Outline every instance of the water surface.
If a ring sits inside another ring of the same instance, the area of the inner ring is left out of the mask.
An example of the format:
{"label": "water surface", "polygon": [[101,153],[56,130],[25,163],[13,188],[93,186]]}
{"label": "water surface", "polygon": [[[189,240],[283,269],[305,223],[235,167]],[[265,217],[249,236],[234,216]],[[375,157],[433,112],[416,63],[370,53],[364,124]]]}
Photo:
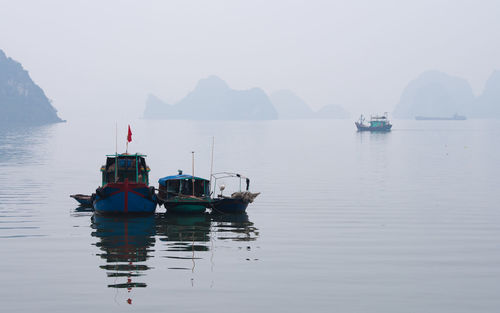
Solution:
{"label": "water surface", "polygon": [[[137,120],[131,123],[134,136],[128,150],[147,154],[153,182],[180,169],[191,173],[191,150],[196,152],[195,175],[209,176],[211,136],[215,136],[215,171],[238,171],[252,178],[251,189],[262,193],[244,215],[224,215],[170,216],[161,208],[155,216],[133,218],[101,217],[77,208],[69,193],[91,193],[100,183],[100,169],[106,154],[115,153],[115,122],[74,122],[24,129],[0,128],[0,238],[2,286],[0,296],[5,312],[51,311],[56,312],[120,311],[227,312],[305,312],[497,312],[500,308],[500,301],[497,295],[500,285],[500,221],[498,185],[500,150],[497,144],[500,131],[499,121],[396,121],[391,133],[356,133],[353,122],[332,120],[316,121],[215,122],[155,121]],[[123,132],[119,146],[124,149],[127,123],[118,123]]]}

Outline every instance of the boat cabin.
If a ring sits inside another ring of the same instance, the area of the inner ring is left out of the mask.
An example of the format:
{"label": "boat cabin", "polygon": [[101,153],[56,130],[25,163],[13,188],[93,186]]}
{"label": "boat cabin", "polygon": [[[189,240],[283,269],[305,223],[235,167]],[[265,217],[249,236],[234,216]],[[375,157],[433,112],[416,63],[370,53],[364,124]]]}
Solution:
{"label": "boat cabin", "polygon": [[388,120],[386,116],[372,116],[370,122],[370,127],[383,127],[388,124]]}
{"label": "boat cabin", "polygon": [[204,198],[209,197],[210,193],[210,181],[202,178],[184,174],[183,175],[181,171],[179,175],[169,176],[159,179],[159,194],[162,198],[167,200],[174,197],[181,196],[191,196]]}
{"label": "boat cabin", "polygon": [[103,186],[109,183],[124,182],[126,178],[131,183],[141,183],[149,185],[149,179],[148,177],[150,169],[146,164],[145,159],[146,155],[134,154],[116,154],[114,155],[107,155],[106,164],[101,167],[102,177],[102,184]]}
{"label": "boat cabin", "polygon": [[368,126],[376,128],[377,127],[384,127],[389,124],[387,113],[384,113],[384,115],[379,115],[371,116],[370,121],[369,120],[370,125]]}

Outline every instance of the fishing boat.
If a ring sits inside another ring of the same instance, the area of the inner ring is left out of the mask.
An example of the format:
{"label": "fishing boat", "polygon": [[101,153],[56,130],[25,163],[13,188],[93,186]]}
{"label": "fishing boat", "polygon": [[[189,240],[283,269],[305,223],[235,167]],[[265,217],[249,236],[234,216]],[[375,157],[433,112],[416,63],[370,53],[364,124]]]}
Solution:
{"label": "fishing boat", "polygon": [[389,122],[387,112],[382,115],[371,116],[370,119],[369,124],[365,124],[365,119],[363,115],[361,115],[359,121],[355,122],[356,128],[357,126],[358,131],[372,131],[387,132],[391,130],[392,126],[393,125]]}
{"label": "fishing boat", "polygon": [[154,213],[157,205],[157,200],[154,187],[149,187],[149,173],[150,169],[147,165],[145,159],[146,155],[126,153],[122,154],[107,155],[106,164],[101,167],[102,179],[102,186],[97,188],[93,202],[94,209],[97,213],[106,214],[141,214]]}
{"label": "fishing boat", "polygon": [[178,175],[164,177],[159,179],[158,198],[160,205],[163,204],[167,211],[171,213],[192,214],[205,212],[206,208],[209,208],[211,204],[210,193],[210,181],[196,176],[183,174],[180,169]]}
{"label": "fishing boat", "polygon": [[[248,204],[253,202],[254,200],[260,193],[252,193],[249,191],[250,179],[242,175],[237,173],[225,172],[220,172],[212,175],[214,182],[214,189],[213,193],[215,196],[216,192],[217,180],[228,179],[232,178],[239,179],[239,191],[231,193],[231,196],[224,196],[223,193],[226,187],[225,184],[220,184],[219,188],[221,193],[212,199],[212,208],[214,213],[220,212],[227,213],[238,213],[245,212],[248,206]],[[244,180],[246,186],[244,191],[242,191],[242,186]]]}
{"label": "fishing boat", "polygon": [[93,203],[93,199],[91,198],[95,195],[74,194],[69,196],[74,199],[78,202],[81,207],[85,207],[89,208],[93,206],[92,201]]}

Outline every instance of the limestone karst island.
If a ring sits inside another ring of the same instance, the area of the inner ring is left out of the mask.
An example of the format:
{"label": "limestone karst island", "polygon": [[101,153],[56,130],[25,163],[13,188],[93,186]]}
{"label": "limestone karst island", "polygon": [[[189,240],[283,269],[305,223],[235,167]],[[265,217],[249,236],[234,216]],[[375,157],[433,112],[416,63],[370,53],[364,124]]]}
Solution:
{"label": "limestone karst island", "polygon": [[63,122],[63,120],[57,115],[57,111],[53,106],[41,87],[36,84],[31,78],[27,70],[17,61],[7,56],[4,51],[0,50],[0,123],[3,125],[9,124],[30,125],[39,125]]}

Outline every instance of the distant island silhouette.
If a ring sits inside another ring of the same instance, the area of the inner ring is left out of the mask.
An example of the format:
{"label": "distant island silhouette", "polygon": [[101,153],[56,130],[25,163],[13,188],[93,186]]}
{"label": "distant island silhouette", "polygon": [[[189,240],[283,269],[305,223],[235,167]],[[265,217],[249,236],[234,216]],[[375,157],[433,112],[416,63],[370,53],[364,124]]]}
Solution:
{"label": "distant island silhouette", "polygon": [[291,119],[348,118],[349,114],[341,107],[336,105],[328,105],[315,112],[309,106],[306,102],[289,90],[281,90],[273,93],[269,98],[261,88],[254,88],[247,90],[235,90],[230,88],[225,81],[216,76],[209,76],[208,78],[202,79],[198,82],[194,90],[178,102],[172,105],[166,103],[151,93],[146,100],[146,106],[143,117],[147,119],[175,119],[198,120],[260,120]]}
{"label": "distant island silhouette", "polygon": [[471,110],[470,115],[471,117],[494,118],[500,118],[500,71],[497,70],[492,73],[487,81],[484,89],[481,95],[477,98],[474,110]]}
{"label": "distant island silhouette", "polygon": [[57,111],[52,105],[42,89],[30,78],[28,71],[25,70],[20,63],[7,56],[4,51],[0,50],[0,120],[1,124],[39,125],[62,122],[64,121],[57,116]]}
{"label": "distant island silhouette", "polygon": [[254,88],[246,90],[235,90],[230,88],[226,82],[216,76],[210,76],[199,81],[193,91],[192,91],[178,102],[173,105],[168,104],[151,94],[147,99],[144,114],[144,118],[149,119],[175,119],[198,120],[272,120],[278,118],[278,114],[265,92],[259,88]]}
{"label": "distant island silhouette", "polygon": [[474,94],[470,85],[467,80],[458,77],[454,77],[442,72],[436,71],[428,71],[423,73],[409,83],[403,91],[399,102],[396,106],[393,112],[393,116],[397,118],[407,118],[412,119],[416,117],[451,117],[457,114],[475,118],[500,118],[500,71],[494,71],[488,80],[482,94],[477,97]]}
{"label": "distant island silhouette", "polygon": [[415,116],[451,116],[457,113],[463,114],[469,110],[474,101],[474,95],[471,87],[466,80],[436,71],[429,71],[423,73],[418,77],[410,82],[404,90],[398,103],[393,113],[394,117],[399,118],[415,118]]}
{"label": "distant island silhouette", "polygon": [[314,112],[306,102],[290,90],[278,90],[280,91],[273,92],[270,97],[272,102],[277,110],[280,119],[340,119],[349,118],[350,114],[340,106],[336,105],[327,105]]}

